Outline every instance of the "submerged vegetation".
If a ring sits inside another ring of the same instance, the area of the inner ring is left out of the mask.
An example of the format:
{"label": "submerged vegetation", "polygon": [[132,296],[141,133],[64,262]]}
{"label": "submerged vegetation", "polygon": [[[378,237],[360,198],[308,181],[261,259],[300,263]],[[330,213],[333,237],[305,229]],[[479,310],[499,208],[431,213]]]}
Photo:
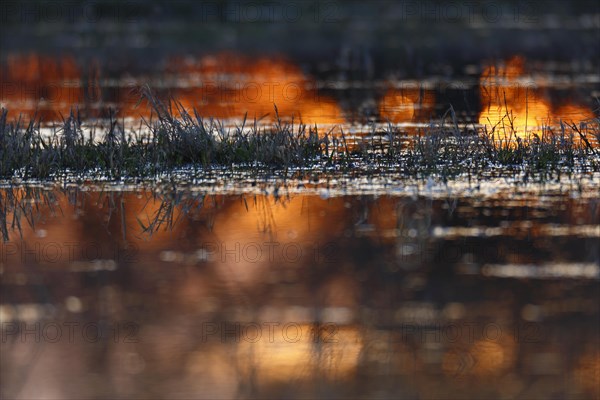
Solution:
{"label": "submerged vegetation", "polygon": [[3,109],[0,118],[0,180],[30,180],[81,177],[88,179],[123,179],[148,178],[183,169],[196,173],[216,168],[234,167],[247,170],[328,167],[367,170],[392,168],[399,176],[422,177],[436,176],[445,180],[464,173],[480,176],[522,172],[526,176],[551,177],[555,174],[600,170],[600,159],[597,145],[600,140],[600,119],[596,118],[585,124],[578,125],[561,122],[559,129],[543,128],[540,134],[527,139],[503,135],[500,139],[493,128],[460,127],[451,108],[441,122],[431,124],[414,135],[402,135],[400,128],[391,123],[381,132],[374,128],[370,134],[355,143],[350,143],[342,129],[322,132],[316,127],[282,120],[274,107],[276,122],[269,127],[245,121],[235,128],[225,127],[224,123],[211,119],[204,119],[194,110],[190,113],[174,100],[167,107],[147,89],[143,96],[152,108],[154,115],[139,132],[129,132],[111,116],[103,138],[99,140],[84,131],[78,111],[74,111],[50,134],[44,134],[39,120],[34,119],[26,125],[21,121],[9,122],[8,110]]}

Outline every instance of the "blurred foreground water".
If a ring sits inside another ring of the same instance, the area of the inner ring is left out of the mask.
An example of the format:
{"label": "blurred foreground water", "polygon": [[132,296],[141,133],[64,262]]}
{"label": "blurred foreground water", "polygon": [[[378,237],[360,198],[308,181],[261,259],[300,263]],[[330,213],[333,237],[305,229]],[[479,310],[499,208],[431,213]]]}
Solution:
{"label": "blurred foreground water", "polygon": [[509,186],[457,196],[432,191],[381,195],[332,195],[320,190],[212,194],[197,189],[155,190],[138,188],[56,187],[4,188],[1,193],[2,230],[8,240],[0,244],[2,398],[442,398],[561,398],[588,399],[597,396],[600,376],[598,281],[600,276],[600,207],[595,179],[586,184],[567,184],[545,188]]}

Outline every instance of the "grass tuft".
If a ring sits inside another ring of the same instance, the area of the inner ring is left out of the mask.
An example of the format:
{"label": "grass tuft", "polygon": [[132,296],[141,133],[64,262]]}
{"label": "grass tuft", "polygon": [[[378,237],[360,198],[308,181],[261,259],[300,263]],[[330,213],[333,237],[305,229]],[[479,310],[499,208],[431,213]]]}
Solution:
{"label": "grass tuft", "polygon": [[[582,170],[597,171],[599,167],[597,144],[600,140],[600,118],[581,125],[561,123],[559,133],[545,128],[541,135],[526,141],[516,137],[498,140],[493,129],[489,132],[485,128],[477,134],[458,125],[453,109],[447,110],[452,124],[432,124],[415,136],[402,138],[398,127],[390,124],[384,132],[373,130],[367,139],[355,145],[350,145],[343,131],[321,133],[314,127],[282,121],[275,106],[276,122],[269,127],[259,126],[256,120],[249,124],[245,118],[240,126],[228,128],[220,121],[202,118],[195,109],[190,113],[178,102],[172,101],[166,106],[145,87],[141,94],[152,108],[153,116],[139,133],[127,133],[123,125],[118,123],[113,113],[109,114],[107,131],[101,140],[94,140],[91,134],[86,137],[78,110],[73,110],[51,134],[42,134],[39,120],[34,118],[26,125],[20,120],[8,122],[8,110],[2,109],[0,116],[0,179],[40,180],[78,176],[112,180],[155,177],[181,168],[190,168],[194,171],[235,165],[241,168],[313,168],[321,165],[348,168],[358,165],[397,167],[397,173],[414,177],[439,176],[446,180],[464,173],[482,175],[494,168],[515,169],[546,178],[554,174]],[[387,138],[386,144],[374,137]]]}

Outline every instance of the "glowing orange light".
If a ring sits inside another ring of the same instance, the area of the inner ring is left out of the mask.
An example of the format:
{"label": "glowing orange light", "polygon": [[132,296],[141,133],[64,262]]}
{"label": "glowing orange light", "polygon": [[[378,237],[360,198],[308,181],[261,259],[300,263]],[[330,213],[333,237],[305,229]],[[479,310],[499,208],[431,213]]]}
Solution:
{"label": "glowing orange light", "polygon": [[294,379],[298,381],[311,380],[316,372],[327,379],[347,379],[352,377],[358,365],[363,344],[362,335],[355,326],[342,326],[337,328],[335,341],[314,337],[314,326],[307,324],[293,324],[289,325],[281,324],[283,326],[276,326],[270,334],[262,334],[258,340],[252,342],[248,341],[242,341],[239,348],[240,367],[243,373],[255,373],[258,381],[264,384],[278,382],[284,382]]}
{"label": "glowing orange light", "polygon": [[396,123],[416,121],[422,119],[431,113],[435,105],[435,97],[433,93],[429,91],[422,91],[418,89],[389,89],[382,99],[379,106],[379,110],[381,118]]}
{"label": "glowing orange light", "polygon": [[15,114],[22,114],[25,119],[32,117],[36,111],[43,120],[60,120],[60,113],[64,116],[68,115],[71,108],[82,102],[83,96],[81,85],[81,73],[74,59],[70,55],[57,59],[32,53],[30,54],[8,54],[6,65],[0,72],[0,81],[2,81],[0,95],[0,102]]}
{"label": "glowing orange light", "polygon": [[493,133],[495,139],[507,142],[516,140],[517,138],[528,139],[534,136],[541,137],[548,132],[548,128],[557,127],[560,121],[577,124],[582,121],[594,117],[593,112],[585,107],[571,104],[553,107],[548,99],[543,96],[525,69],[525,63],[522,57],[517,56],[512,58],[500,65],[490,65],[483,72],[480,79],[480,92],[482,103],[484,107],[479,116],[479,123],[485,127],[488,133]]}
{"label": "glowing orange light", "polygon": [[263,58],[256,60],[224,54],[200,59],[197,63],[174,60],[168,64],[167,70],[172,71],[183,77],[199,79],[200,85],[176,90],[174,96],[188,111],[195,107],[200,115],[221,118],[243,118],[247,112],[249,119],[259,119],[264,117],[271,121],[275,120],[275,105],[280,118],[310,124],[338,124],[344,121],[343,113],[333,99],[318,94],[313,81],[309,80],[299,68],[284,60]]}

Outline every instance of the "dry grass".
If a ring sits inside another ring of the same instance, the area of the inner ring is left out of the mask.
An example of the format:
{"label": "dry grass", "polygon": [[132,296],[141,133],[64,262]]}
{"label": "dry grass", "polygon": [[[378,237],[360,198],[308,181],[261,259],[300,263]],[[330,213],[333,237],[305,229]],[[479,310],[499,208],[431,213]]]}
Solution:
{"label": "dry grass", "polygon": [[[0,118],[0,179],[49,180],[71,176],[114,180],[128,178],[149,178],[185,168],[195,172],[221,167],[288,169],[324,165],[350,169],[358,163],[372,167],[394,165],[398,174],[414,177],[437,175],[445,179],[464,173],[481,175],[493,168],[516,169],[544,177],[557,173],[568,173],[583,169],[599,170],[599,154],[593,143],[598,143],[600,134],[600,118],[584,126],[562,124],[560,132],[545,130],[543,135],[528,141],[517,139],[510,142],[496,139],[493,132],[483,131],[478,135],[459,128],[452,108],[449,112],[451,124],[432,124],[408,141],[399,139],[399,129],[391,123],[386,132],[376,132],[357,146],[349,148],[344,134],[319,133],[316,127],[284,122],[278,118],[270,128],[259,127],[256,120],[249,125],[246,120],[236,128],[226,128],[221,122],[200,117],[195,110],[190,113],[175,101],[165,106],[146,89],[143,95],[152,107],[156,118],[146,123],[145,134],[126,133],[124,127],[111,117],[106,135],[99,142],[85,136],[78,112],[73,111],[50,137],[41,134],[39,121],[25,125],[20,121],[8,122],[8,110],[3,109]],[[388,142],[376,141],[375,137],[386,137]]]}

